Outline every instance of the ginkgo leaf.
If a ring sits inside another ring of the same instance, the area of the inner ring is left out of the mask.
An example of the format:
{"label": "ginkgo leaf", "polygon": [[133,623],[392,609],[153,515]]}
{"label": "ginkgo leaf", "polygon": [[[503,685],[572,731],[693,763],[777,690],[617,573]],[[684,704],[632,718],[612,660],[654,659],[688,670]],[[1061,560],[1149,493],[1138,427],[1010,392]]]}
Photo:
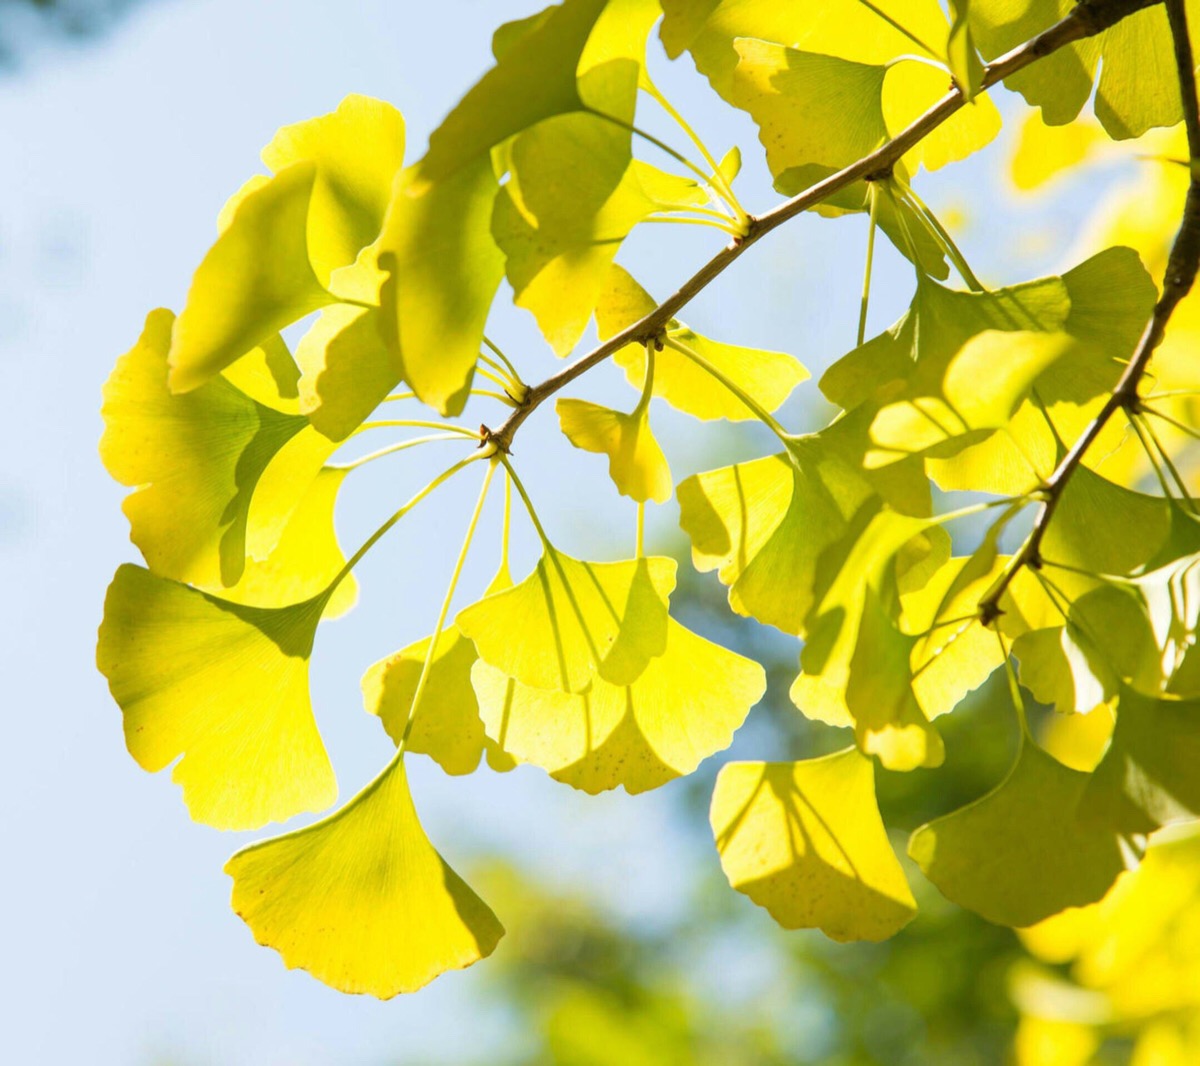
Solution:
{"label": "ginkgo leaf", "polygon": [[1090,778],[1087,774],[1067,768],[1026,739],[1011,772],[993,791],[971,804],[926,824],[912,835],[908,853],[946,897],[997,924],[1026,927],[1068,907],[1078,907],[1102,899],[1127,864],[1118,837],[1111,829],[1087,827],[1074,817]]}
{"label": "ginkgo leaf", "polygon": [[671,497],[673,486],[669,466],[650,428],[647,407],[641,404],[629,415],[583,400],[561,399],[555,404],[562,431],[575,447],[591,452],[608,455],[610,476],[620,493],[640,502],[652,500],[661,504]]}
{"label": "ginkgo leaf", "polygon": [[399,756],[347,805],[320,822],[242,849],[228,861],[224,870],[234,879],[232,908],[249,926],[258,942],[279,952],[288,968],[303,968],[328,985],[345,992],[372,994],[382,999],[417,990],[448,970],[464,968],[490,954],[505,931],[493,913],[436,851],[421,827],[412,801],[403,761]]}
{"label": "ginkgo leaf", "polygon": [[1081,800],[1081,817],[1090,823],[1103,824],[1125,835],[1146,834],[1172,823],[1195,820],[1200,814],[1200,776],[1195,772],[1200,756],[1200,700],[1154,699],[1124,686],[1117,702],[1116,725],[1110,746],[1090,780]]}
{"label": "ginkgo leaf", "polygon": [[[769,411],[776,411],[798,385],[809,377],[808,371],[793,357],[784,353],[731,345],[706,338],[673,319],[667,326],[667,335],[693,349]],[[758,416],[728,389],[682,353],[666,347],[656,352],[652,392],[680,411],[704,420],[725,419],[736,421],[756,420]],[[607,339],[655,310],[656,302],[623,268],[614,264],[610,269],[595,312],[600,339]],[[640,344],[629,344],[614,354],[614,361],[623,368],[630,383],[640,391],[644,386],[647,365],[645,347]]]}
{"label": "ginkgo leaf", "polygon": [[714,791],[710,819],[723,869],[732,886],[766,909],[784,928],[819,928],[835,941],[882,940],[895,934],[915,916],[916,906],[903,872],[892,849],[876,805],[872,763],[853,748],[821,758],[791,763],[732,762],[721,769]]}
{"label": "ginkgo leaf", "polygon": [[925,539],[930,522],[879,510],[875,502],[868,502],[854,520],[844,538],[830,545],[819,560],[823,588],[806,624],[808,637],[800,659],[802,672],[789,692],[794,703],[809,716],[835,724],[852,724],[861,751],[878,756],[885,767],[896,770],[939,765],[944,757],[943,743],[918,705],[913,688],[912,663],[916,640],[899,629],[898,564],[906,545]]}
{"label": "ginkgo leaf", "polygon": [[287,414],[300,413],[299,390],[300,370],[282,337],[277,334],[265,340],[259,347],[242,356],[222,371],[222,377],[240,391],[259,403]]}
{"label": "ginkgo leaf", "polygon": [[532,688],[515,681],[482,661],[473,668],[472,677],[489,737],[517,759],[540,766],[558,780],[593,794],[623,785],[630,794],[647,791],[694,770],[703,759],[728,746],[749,711],[765,692],[765,675],[759,665],[699,637],[672,619],[668,621],[666,648],[630,686],[611,685],[598,678],[581,694]]}
{"label": "ginkgo leaf", "polygon": [[871,427],[871,438],[878,447],[863,458],[867,466],[882,466],[905,456],[933,451],[937,457],[944,457],[948,449],[971,443],[979,434],[1005,427],[1041,373],[1063,356],[1074,342],[1066,332],[1035,332],[986,330],[971,337],[946,364],[939,391],[915,393],[879,408]]}
{"label": "ginkgo leaf", "polygon": [[[431,756],[449,775],[471,774],[478,766],[485,744],[484,727],[470,676],[477,658],[473,644],[453,625],[442,630],[419,707],[415,713],[404,750]],[[431,640],[427,637],[374,664],[362,678],[363,701],[368,712],[378,716],[390,738],[398,745],[408,727],[412,704]]]}
{"label": "ginkgo leaf", "polygon": [[314,164],[316,171],[308,217],[308,246],[313,268],[322,283],[329,286],[333,271],[353,263],[361,249],[372,243],[379,234],[391,196],[394,179],[402,167],[405,147],[405,126],[401,114],[387,102],[357,94],[349,94],[332,113],[281,128],[262,152],[263,163],[277,173],[302,160]]}
{"label": "ginkgo leaf", "polygon": [[1089,713],[1105,702],[1109,695],[1104,683],[1094,675],[1086,658],[1064,626],[1034,630],[1022,634],[1012,643],[1012,652],[1018,661],[1020,682],[1041,702],[1064,714]]}
{"label": "ginkgo leaf", "polygon": [[96,659],[123,714],[127,747],[142,767],[155,773],[179,759],[172,774],[194,819],[223,829],[248,829],[327,807],[336,800],[336,782],[312,714],[308,690],[308,660],[327,593],[287,607],[267,609],[232,604],[129,564],[119,568],[107,594]]}
{"label": "ginkgo leaf", "polygon": [[350,467],[326,467],[320,470],[290,514],[275,547],[262,559],[248,558],[238,583],[221,591],[221,597],[232,602],[259,607],[285,607],[317,596],[337,581],[322,613],[323,619],[333,619],[349,611],[357,600],[357,582],[352,574],[342,574],[347,561],[337,539],[334,518],[336,500]]}
{"label": "ginkgo leaf", "polygon": [[1068,173],[1108,142],[1101,127],[1092,121],[1078,119],[1067,125],[1051,126],[1046,124],[1039,110],[1029,110],[1020,124],[1017,144],[1010,161],[1010,174],[1014,186],[1024,193],[1041,188],[1057,177]]}
{"label": "ginkgo leaf", "polygon": [[380,289],[380,331],[391,350],[399,355],[405,380],[417,396],[444,415],[458,415],[466,401],[483,334],[484,324],[503,273],[503,256],[489,232],[493,203],[499,187],[490,159],[484,155],[419,193],[401,176],[376,250],[379,268],[387,275]]}
{"label": "ginkgo leaf", "polygon": [[218,375],[185,395],[172,394],[167,385],[167,355],[174,317],[168,310],[151,311],[137,344],[118,361],[104,389],[105,431],[99,449],[107,470],[116,480],[136,488],[122,504],[131,524],[131,537],[155,573],[213,588],[236,583],[244,570],[248,519],[253,494],[268,463],[308,424],[302,416],[285,414],[254,401]]}
{"label": "ginkgo leaf", "polygon": [[457,614],[456,625],[475,645],[481,660],[528,686],[579,693],[585,690],[597,675],[614,684],[630,684],[666,646],[668,597],[675,584],[675,560],[657,557],[608,563],[581,562],[547,545],[532,574],[512,588],[492,594]]}
{"label": "ginkgo leaf", "polygon": [[[1092,94],[1092,83],[1098,64],[1102,69],[1096,89],[1095,113],[1108,134],[1115,139],[1137,137],[1153,126],[1170,126],[1181,120],[1182,113],[1169,24],[1162,5],[1150,5],[1128,15],[1103,32],[1058,49],[1053,54],[1006,79],[1006,85],[1020,92],[1032,106],[1041,106],[1044,121],[1053,126],[1072,122]],[[1072,7],[1068,0],[971,0],[970,12],[971,30],[984,58],[991,60],[1023,42],[1068,14]]]}
{"label": "ginkgo leaf", "polygon": [[228,226],[196,269],[184,309],[175,322],[169,356],[171,391],[186,392],[199,385],[291,323],[335,300],[320,282],[310,262],[307,235],[309,207],[317,172],[314,164],[305,161],[288,167],[243,199]]}
{"label": "ginkgo leaf", "polygon": [[702,572],[716,569],[721,582],[728,586],[731,608],[792,634],[801,634],[813,599],[813,589],[820,553],[846,530],[850,517],[871,494],[869,486],[850,468],[828,452],[819,436],[798,441],[795,451],[694,475],[677,486],[681,526],[691,539],[693,563]]}
{"label": "ginkgo leaf", "polygon": [[[707,203],[707,196],[691,180],[674,178],[631,158],[630,131],[591,114],[574,113],[550,118],[517,136],[509,149],[510,178],[497,198],[491,231],[506,257],[506,271],[517,305],[532,311],[544,336],[558,355],[565,355],[578,343],[602,294],[612,262],[622,242],[638,222],[662,207]],[[569,200],[562,197],[564,187],[572,190]]]}
{"label": "ginkgo leaf", "polygon": [[355,430],[401,380],[402,368],[398,355],[384,344],[380,331],[380,318],[378,310],[347,304],[338,304],[325,309],[297,346],[296,357],[302,371],[299,387],[301,408],[317,430],[332,440],[342,441]]}

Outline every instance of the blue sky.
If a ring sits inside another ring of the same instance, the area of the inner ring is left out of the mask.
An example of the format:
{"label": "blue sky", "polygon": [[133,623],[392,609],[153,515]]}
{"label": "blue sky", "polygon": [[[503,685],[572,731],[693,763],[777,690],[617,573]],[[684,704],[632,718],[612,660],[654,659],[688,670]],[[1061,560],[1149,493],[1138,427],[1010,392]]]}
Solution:
{"label": "blue sky", "polygon": [[[0,1057],[10,1062],[193,1063],[457,1062],[504,1036],[504,1017],[481,1006],[482,967],[441,979],[419,996],[386,1004],[335,994],[259,947],[229,909],[223,860],[243,839],[191,824],[168,775],[146,776],[124,752],[118,712],[91,663],[105,586],[118,562],[134,558],[116,487],[97,460],[100,387],[115,358],[132,344],[150,307],[180,306],[192,270],[213,238],[217,209],[252,171],[275,127],[331,110],[348,91],[384,96],[406,114],[412,159],[439,118],[487,64],[493,26],[532,9],[521,1],[445,0],[428,4],[165,0],[139,7],[107,38],[82,48],[48,45],[0,85],[0,371],[9,399],[0,427],[0,571],[7,601],[0,644],[5,740],[0,755],[4,800],[0,999],[12,1012],[0,1035]],[[583,797],[531,770],[454,780],[425,764],[412,771],[414,792],[429,833],[458,865],[494,852],[555,883],[587,886],[606,909],[648,922],[684,903],[698,856],[679,829],[669,788],[645,797]],[[319,633],[313,679],[316,710],[347,798],[383,764],[391,748],[378,723],[362,712],[357,680],[367,664],[429,631],[451,564],[476,485],[461,483],[416,515],[364,564],[359,610]],[[802,218],[771,237],[696,302],[687,320],[718,338],[792,351],[816,373],[853,343],[865,234],[862,222]],[[1003,144],[919,186],[934,207],[972,208],[961,243],[984,280],[1014,281],[1061,265],[1088,197],[1062,195],[1020,206],[1005,192]],[[630,549],[634,514],[603,477],[602,460],[572,451],[559,437],[548,406],[522,432],[517,461],[557,540],[574,553],[612,558]],[[657,58],[658,81],[718,153],[736,141],[748,158],[743,197],[752,211],[774,204],[752,125],[718,101],[688,67]],[[720,245],[704,231],[656,226],[636,235],[622,256],[652,290],[664,294]],[[364,475],[339,517],[343,544],[354,546],[422,476],[423,464],[401,457]],[[676,476],[769,447],[756,434],[726,435],[657,413]],[[492,331],[531,381],[546,376],[555,362],[525,313],[499,305]],[[898,315],[911,292],[904,266],[882,253],[870,324],[877,331]],[[477,595],[495,558],[495,509],[462,587]],[[574,394],[629,402],[614,368],[602,368]],[[786,410],[792,424],[815,429],[822,409],[810,382]],[[651,550],[676,549],[675,510],[668,504],[651,517]],[[520,534],[519,559],[531,559],[528,531]]]}

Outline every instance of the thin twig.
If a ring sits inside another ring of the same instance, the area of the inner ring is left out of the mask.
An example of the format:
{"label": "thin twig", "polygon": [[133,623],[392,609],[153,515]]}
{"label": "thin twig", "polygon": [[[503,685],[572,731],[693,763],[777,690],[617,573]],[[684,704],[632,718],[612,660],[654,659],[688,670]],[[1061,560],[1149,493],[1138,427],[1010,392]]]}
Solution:
{"label": "thin twig", "polygon": [[[657,338],[675,315],[764,235],[856,182],[887,177],[901,157],[966,104],[964,94],[956,87],[885,145],[760,216],[749,216],[746,235],[733,239],[658,307],[530,390],[523,405],[512,413],[502,426],[486,435],[501,451],[508,452],[519,426],[548,398],[629,343],[644,344]],[[1161,0],[1081,0],[1065,18],[985,67],[980,92],[989,88],[1062,47],[1104,31],[1127,16]]]}

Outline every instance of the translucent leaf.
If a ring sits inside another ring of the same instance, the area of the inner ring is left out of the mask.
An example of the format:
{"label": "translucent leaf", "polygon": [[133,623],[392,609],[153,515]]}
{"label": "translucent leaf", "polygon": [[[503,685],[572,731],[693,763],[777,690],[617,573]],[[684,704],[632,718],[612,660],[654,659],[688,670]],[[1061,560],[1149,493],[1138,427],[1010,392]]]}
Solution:
{"label": "translucent leaf", "polygon": [[584,400],[561,399],[555,404],[562,431],[575,447],[591,452],[608,455],[610,476],[620,493],[641,503],[651,499],[661,504],[671,497],[673,486],[669,466],[650,428],[647,407],[640,406],[628,415]]}
{"label": "translucent leaf", "polygon": [[864,460],[868,466],[883,466],[909,455],[920,454],[934,450],[940,458],[949,448],[962,446],[985,432],[1006,427],[1038,377],[1072,347],[1072,338],[1064,332],[1038,332],[986,330],[969,339],[947,363],[940,385],[936,392],[912,391],[907,397],[879,408],[871,427],[871,436],[878,449],[867,453]]}
{"label": "translucent leaf", "polygon": [[[289,516],[276,545],[263,559],[249,558],[238,584],[221,590],[221,597],[232,602],[260,607],[285,607],[316,596],[326,590],[341,573],[346,563],[346,558],[337,540],[334,515],[337,496],[350,467],[325,467],[319,471]],[[357,601],[357,581],[351,573],[338,580],[321,616],[331,620],[349,611]]]}
{"label": "translucent leaf", "polygon": [[[725,344],[698,334],[674,319],[667,327],[667,335],[692,348],[771,412],[778,409],[801,381],[808,379],[808,372],[795,358],[787,354]],[[655,353],[654,394],[681,411],[703,420],[727,419],[733,421],[757,420],[757,416],[728,389],[686,356],[668,347]],[[607,339],[651,313],[657,305],[651,296],[620,266],[612,265],[595,312],[600,339]],[[640,391],[645,386],[646,356],[643,344],[630,344],[619,350],[613,359],[623,368],[631,385]]]}
{"label": "translucent leaf", "polygon": [[230,858],[224,870],[234,879],[232,906],[262,944],[278,951],[289,968],[303,968],[325,983],[344,992],[368,993],[383,999],[419,989],[445,971],[467,967],[492,952],[504,931],[493,913],[438,854],[423,831],[412,802],[403,761],[398,758],[351,801],[328,818],[307,827],[245,848]]}
{"label": "translucent leaf", "polygon": [[154,573],[214,588],[238,582],[245,565],[247,528],[252,496],[267,465],[307,424],[303,417],[281,413],[252,400],[219,375],[186,394],[172,394],[167,385],[167,357],[173,318],[168,310],[151,311],[138,343],[118,361],[105,386],[102,413],[106,424],[99,451],[109,473],[121,483],[136,487],[122,505],[131,525],[131,536]]}
{"label": "translucent leaf", "polygon": [[299,385],[301,408],[318,431],[335,441],[343,440],[355,430],[401,380],[402,370],[399,357],[384,344],[380,331],[380,313],[374,309],[347,304],[337,304],[324,310],[317,321],[299,342],[296,355],[303,372]]}
{"label": "translucent leaf", "polygon": [[1063,626],[1022,633],[1013,643],[1012,650],[1019,663],[1019,676],[1022,684],[1041,702],[1064,714],[1089,713],[1105,702],[1109,695],[1104,684],[1096,678],[1083,655]]}
{"label": "translucent leaf", "polygon": [[970,26],[969,9],[971,0],[949,0],[951,27],[947,45],[947,58],[954,82],[969,102],[974,100],[982,85],[983,65],[976,50]]}
{"label": "translucent leaf", "polygon": [[658,202],[644,190],[638,171],[653,171],[645,164],[632,164],[629,131],[593,115],[575,113],[550,118],[516,137],[510,148],[510,179],[497,199],[491,232],[506,256],[506,271],[517,304],[532,311],[544,336],[558,355],[565,355],[578,343],[599,300],[619,245],[638,222],[659,208]]}
{"label": "translucent leaf", "polygon": [[[405,750],[431,756],[447,774],[458,775],[472,773],[478,766],[484,747],[484,729],[471,679],[471,670],[477,659],[474,646],[454,625],[443,629]],[[390,738],[398,745],[404,733],[431,639],[427,637],[374,664],[362,678],[363,699],[368,712],[379,716]]]}
{"label": "translucent leaf", "polygon": [[[1152,5],[1126,17],[1105,32],[1062,48],[1006,80],[1006,85],[1020,92],[1031,105],[1041,107],[1044,121],[1052,126],[1072,122],[1091,95],[1096,66],[1102,66],[1095,102],[1095,114],[1110,136],[1116,139],[1138,137],[1151,127],[1175,125],[1182,117],[1169,25],[1162,5]],[[985,59],[991,60],[1029,39],[1070,12],[1072,0],[972,0],[970,11],[972,33]]]}
{"label": "translucent leaf", "polygon": [[171,776],[181,787],[193,819],[222,829],[248,829],[327,807],[336,800],[336,782],[312,714],[308,691],[308,662],[325,595],[282,608],[266,609],[232,604],[129,564],[119,568],[107,594],[96,659],[122,712],[127,748],[142,767],[155,773],[179,759]]}
{"label": "translucent leaf", "polygon": [[800,441],[794,454],[772,456],[692,476],[677,486],[681,526],[692,541],[693,564],[702,572],[717,569],[720,580],[730,588],[729,601],[733,610],[792,634],[801,634],[811,605],[820,552],[845,532],[850,518],[871,492],[858,474],[831,454],[819,436]]}
{"label": "translucent leaf", "polygon": [[668,621],[666,648],[630,686],[611,685],[596,677],[587,690],[578,694],[528,687],[480,661],[471,672],[489,737],[519,760],[540,766],[558,780],[593,794],[623,785],[629,793],[644,792],[693,771],[703,759],[728,746],[749,711],[765,692],[765,675],[760,666],[694,634],[673,619]]}
{"label": "translucent leaf", "polygon": [[1081,118],[1067,125],[1049,126],[1044,122],[1040,111],[1030,110],[1021,123],[1017,143],[1010,162],[1012,182],[1017,189],[1027,192],[1040,188],[1059,176],[1069,174],[1101,145],[1107,140],[1100,126]]}
{"label": "translucent leaf", "polygon": [[1112,830],[1084,826],[1074,816],[1090,776],[1065,767],[1032,743],[1026,740],[1009,775],[993,791],[969,805],[924,825],[912,835],[909,854],[947,898],[1000,925],[1029,926],[1066,908],[1081,906],[1102,899],[1126,865],[1121,845]]}
{"label": "translucent leaf", "polygon": [[257,348],[239,358],[222,372],[222,377],[253,400],[286,414],[295,414],[300,412],[299,395],[300,370],[281,336],[277,334],[266,340]]}
{"label": "translucent leaf", "polygon": [[[905,165],[914,172],[922,165],[930,172],[966,158],[995,139],[1001,128],[1001,116],[990,96],[980,94],[920,140],[904,157]],[[945,71],[923,62],[898,62],[888,70],[883,86],[881,105],[883,117],[890,135],[894,136],[919,118],[950,90],[950,82]]]}
{"label": "translucent leaf", "polygon": [[420,193],[400,179],[377,250],[379,268],[388,275],[380,290],[380,330],[392,351],[399,354],[405,380],[417,396],[444,415],[459,415],[466,401],[489,310],[503,273],[503,257],[490,234],[490,219],[498,185],[489,157],[483,155]]}
{"label": "translucent leaf", "polygon": [[313,163],[298,163],[285,169],[242,200],[228,226],[204,258],[194,276],[184,309],[175,323],[169,357],[171,391],[180,392],[192,390],[285,327],[336,299],[322,285],[310,264],[307,236],[309,206],[317,173]]}
{"label": "translucent leaf", "polygon": [[1200,776],[1195,772],[1200,756],[1200,700],[1155,699],[1124,687],[1117,703],[1116,727],[1109,748],[1084,792],[1081,809],[1084,820],[1109,826],[1124,835],[1147,834],[1163,826],[1200,817]]}
{"label": "translucent leaf", "polygon": [[316,173],[308,219],[308,241],[313,269],[326,286],[335,270],[353,263],[361,249],[373,242],[379,234],[392,191],[393,181],[404,163],[405,129],[402,115],[387,102],[352,93],[344,98],[334,112],[280,129],[262,152],[263,162],[276,173],[302,160],[315,164]]}
{"label": "translucent leaf", "polygon": [[729,763],[721,769],[714,792],[710,817],[723,869],[732,886],[763,907],[785,928],[819,928],[835,941],[882,940],[893,935],[914,917],[916,906],[902,870],[888,840],[875,800],[873,766],[853,748],[821,758],[791,763]]}
{"label": "translucent leaf", "polygon": [[656,557],[609,563],[583,562],[547,546],[533,573],[514,587],[489,596],[459,613],[455,624],[474,643],[481,659],[506,675],[533,687],[579,693],[586,690],[596,675],[614,684],[628,684],[638,677],[652,658],[662,654],[666,646],[667,600],[675,582],[675,562],[670,559]]}
{"label": "translucent leaf", "polygon": [[831,545],[819,559],[819,598],[807,622],[808,638],[800,657],[802,672],[789,692],[794,703],[809,716],[835,724],[853,724],[860,750],[878,757],[888,769],[903,770],[939,765],[945,756],[942,742],[917,703],[913,688],[912,661],[916,640],[899,629],[897,564],[904,547],[925,537],[929,522],[879,510],[874,503],[866,504],[842,540]]}

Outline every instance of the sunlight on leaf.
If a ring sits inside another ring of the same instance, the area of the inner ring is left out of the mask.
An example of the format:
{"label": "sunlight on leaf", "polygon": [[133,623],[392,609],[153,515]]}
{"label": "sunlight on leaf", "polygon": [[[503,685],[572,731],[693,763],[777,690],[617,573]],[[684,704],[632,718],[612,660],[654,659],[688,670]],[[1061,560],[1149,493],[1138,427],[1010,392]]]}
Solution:
{"label": "sunlight on leaf", "polygon": [[193,819],[222,829],[248,829],[331,806],[337,794],[333,773],[312,714],[308,690],[308,662],[325,595],[286,607],[267,609],[234,605],[129,564],[119,568],[107,594],[96,659],[123,714],[127,748],[142,767],[155,773],[179,759],[171,776],[180,786]]}
{"label": "sunlight on leaf", "polygon": [[641,406],[629,415],[583,400],[561,399],[555,404],[562,431],[576,448],[609,456],[609,475],[621,494],[641,503],[651,499],[661,504],[671,497],[673,486],[669,466],[650,428],[647,408]]}
{"label": "sunlight on leaf", "polygon": [[335,814],[306,828],[247,847],[230,858],[224,870],[234,879],[232,908],[250,927],[259,943],[277,950],[289,968],[302,968],[339,991],[371,994],[382,999],[419,989],[447,970],[464,968],[490,954],[505,931],[493,913],[436,851],[422,829],[412,802],[403,761],[398,756],[374,781]]}
{"label": "sunlight on leaf", "polygon": [[852,748],[821,758],[791,763],[731,763],[722,768],[713,795],[710,818],[723,870],[733,887],[767,910],[784,929],[819,928],[835,941],[882,940],[894,935],[915,916],[916,905],[886,833],[875,802],[874,773],[871,761]]}

